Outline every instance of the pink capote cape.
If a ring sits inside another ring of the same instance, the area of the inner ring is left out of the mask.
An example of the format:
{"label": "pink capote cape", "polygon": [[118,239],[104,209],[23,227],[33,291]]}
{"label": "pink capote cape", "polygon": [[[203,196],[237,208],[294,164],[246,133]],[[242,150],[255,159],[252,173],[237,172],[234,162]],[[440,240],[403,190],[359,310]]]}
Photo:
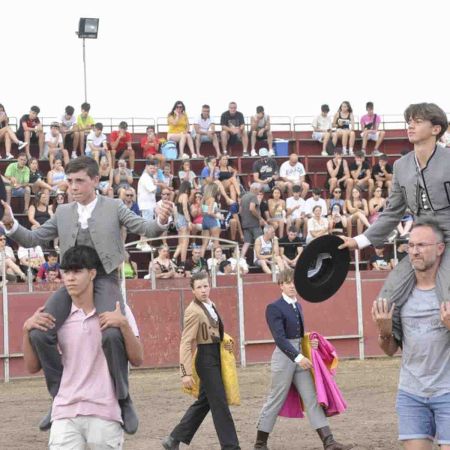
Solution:
{"label": "pink capote cape", "polygon": [[[311,332],[306,334],[302,341],[302,354],[311,360],[313,367],[312,372],[319,404],[323,406],[325,413],[327,417],[339,414],[343,412],[347,409],[347,405],[334,379],[335,374],[338,361],[336,350],[332,344],[319,334],[315,332]],[[304,410],[301,397],[293,383],[291,385],[287,397],[278,415],[290,418],[304,418]],[[317,349],[311,349],[310,342],[311,339],[318,339],[319,344]]]}

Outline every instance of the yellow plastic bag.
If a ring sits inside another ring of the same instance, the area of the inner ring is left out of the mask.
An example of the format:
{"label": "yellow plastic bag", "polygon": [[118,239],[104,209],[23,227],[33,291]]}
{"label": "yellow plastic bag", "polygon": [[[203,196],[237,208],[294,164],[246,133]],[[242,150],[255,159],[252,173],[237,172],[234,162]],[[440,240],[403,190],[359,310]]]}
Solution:
{"label": "yellow plastic bag", "polygon": [[[221,371],[224,387],[228,404],[237,406],[240,405],[240,396],[235,357],[233,351],[226,348],[230,343],[233,344],[234,340],[225,332],[223,340],[220,345]],[[195,367],[196,352],[193,357],[192,372],[192,377],[195,383],[194,387],[190,389],[183,388],[183,392],[198,398],[199,392],[200,380]]]}

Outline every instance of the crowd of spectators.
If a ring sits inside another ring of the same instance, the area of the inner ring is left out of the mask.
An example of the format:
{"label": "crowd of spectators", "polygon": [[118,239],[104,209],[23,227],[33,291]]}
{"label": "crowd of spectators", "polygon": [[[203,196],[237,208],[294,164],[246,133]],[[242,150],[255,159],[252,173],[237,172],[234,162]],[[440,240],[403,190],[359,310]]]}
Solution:
{"label": "crowd of spectators", "polygon": [[[183,102],[177,100],[167,116],[167,134],[165,138],[158,135],[153,125],[148,126],[136,144],[125,120],[107,134],[102,123],[96,122],[90,114],[91,104],[83,103],[77,116],[72,106],[67,106],[61,116],[44,127],[39,118],[40,109],[35,105],[21,117],[16,131],[11,127],[4,107],[0,104],[0,141],[4,142],[5,158],[9,160],[2,175],[9,205],[16,196],[24,199],[14,204],[23,206],[23,212],[31,229],[38,228],[54,214],[58,204],[71,201],[64,168],[71,158],[87,155],[99,163],[98,194],[118,198],[135,213],[151,220],[158,215],[158,203],[165,199],[175,202],[169,229],[162,237],[162,244],[157,250],[142,237],[136,248],[143,252],[155,252],[147,271],[155,273],[157,278],[177,278],[205,268],[218,274],[249,273],[249,264],[268,274],[285,266],[294,267],[304,245],[323,234],[359,234],[375,222],[386,205],[386,199],[392,186],[392,166],[380,148],[385,138],[385,131],[381,129],[381,116],[375,113],[373,102],[368,102],[359,123],[361,150],[355,150],[357,128],[352,107],[348,101],[342,102],[335,114],[331,116],[329,105],[322,105],[320,114],[312,120],[312,140],[322,143],[321,155],[329,158],[323,161],[326,176],[325,184],[315,186],[298,154],[294,151],[279,165],[277,160],[270,115],[259,105],[247,125],[235,102],[231,102],[220,118],[221,131],[217,131],[208,105],[203,105],[197,119],[191,124]],[[24,278],[30,271],[40,283],[49,279],[47,269],[43,277],[40,268],[46,264],[54,265],[54,260],[43,263],[44,252],[58,250],[58,242],[54,241],[46,248],[20,249],[19,265],[10,257],[5,261],[8,277]],[[242,146],[242,155],[255,158],[250,174],[240,174],[231,153],[236,146]],[[408,213],[389,239],[407,239],[414,218]],[[377,249],[370,266],[380,271],[392,267],[391,261],[382,264],[382,249]],[[240,260],[236,260],[233,246],[221,248],[220,236],[242,244]],[[138,276],[136,263],[127,258],[125,265],[128,279]],[[176,173],[170,152],[163,150],[170,143],[181,160]],[[370,159],[377,158],[373,168],[367,156],[368,141],[375,142]],[[171,258],[168,240],[171,235],[176,235],[177,244]],[[195,169],[190,158],[203,158],[204,166],[200,171]],[[138,157],[145,159],[145,167],[140,174],[134,169]],[[46,175],[39,170],[39,163],[47,159],[49,169]],[[450,130],[442,137],[442,145],[450,145]],[[214,155],[204,156],[207,143]],[[249,247],[253,247],[253,258],[246,257]],[[19,147],[16,157],[12,151],[12,143]],[[32,157],[32,148],[38,150],[39,158]],[[202,234],[203,240],[187,237]],[[50,275],[52,282],[57,282],[59,276]],[[124,230],[123,241],[128,240]]]}

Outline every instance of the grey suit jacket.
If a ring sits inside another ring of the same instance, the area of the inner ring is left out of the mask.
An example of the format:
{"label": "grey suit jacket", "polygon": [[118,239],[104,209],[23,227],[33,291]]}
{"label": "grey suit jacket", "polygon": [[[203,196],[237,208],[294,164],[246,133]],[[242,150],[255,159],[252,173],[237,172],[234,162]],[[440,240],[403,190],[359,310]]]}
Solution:
{"label": "grey suit jacket", "polygon": [[[125,252],[120,233],[121,226],[125,227],[131,233],[153,237],[159,236],[165,229],[155,221],[148,221],[137,215],[127,208],[121,200],[113,199],[99,195],[97,203],[88,222],[88,226],[93,243],[107,274],[118,268],[124,260]],[[34,247],[59,237],[59,243],[62,257],[69,248],[75,245],[80,225],[76,201],[71,203],[58,206],[55,215],[40,227],[34,230],[30,230],[20,225],[16,231],[9,236],[24,247]]]}
{"label": "grey suit jacket", "polygon": [[[430,213],[436,218],[446,234],[446,241],[450,242],[450,151],[437,145],[425,168],[420,171],[416,164],[414,151],[409,153],[394,163],[392,190],[387,202],[387,206],[377,220],[364,234],[373,245],[382,245],[386,237],[399,223],[408,207],[415,216],[419,215],[419,178],[421,178],[431,209]],[[425,213],[421,209],[420,214]]]}

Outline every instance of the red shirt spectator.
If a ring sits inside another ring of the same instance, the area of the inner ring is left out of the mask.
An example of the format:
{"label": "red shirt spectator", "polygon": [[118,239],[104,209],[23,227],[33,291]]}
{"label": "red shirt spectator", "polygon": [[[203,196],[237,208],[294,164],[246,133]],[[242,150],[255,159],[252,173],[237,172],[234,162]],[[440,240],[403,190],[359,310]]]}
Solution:
{"label": "red shirt spectator", "polygon": [[[130,132],[125,132],[124,136],[121,137],[118,144],[116,151],[119,152],[123,151],[127,149],[130,142],[131,144],[132,140],[132,136]],[[110,143],[114,142],[118,139],[120,130],[116,130],[111,132],[109,137]]]}
{"label": "red shirt spectator", "polygon": [[159,144],[159,139],[155,136],[151,141],[149,137],[150,136],[145,136],[140,140],[141,147],[143,151],[143,158],[147,158],[147,157],[156,155],[158,150]]}

